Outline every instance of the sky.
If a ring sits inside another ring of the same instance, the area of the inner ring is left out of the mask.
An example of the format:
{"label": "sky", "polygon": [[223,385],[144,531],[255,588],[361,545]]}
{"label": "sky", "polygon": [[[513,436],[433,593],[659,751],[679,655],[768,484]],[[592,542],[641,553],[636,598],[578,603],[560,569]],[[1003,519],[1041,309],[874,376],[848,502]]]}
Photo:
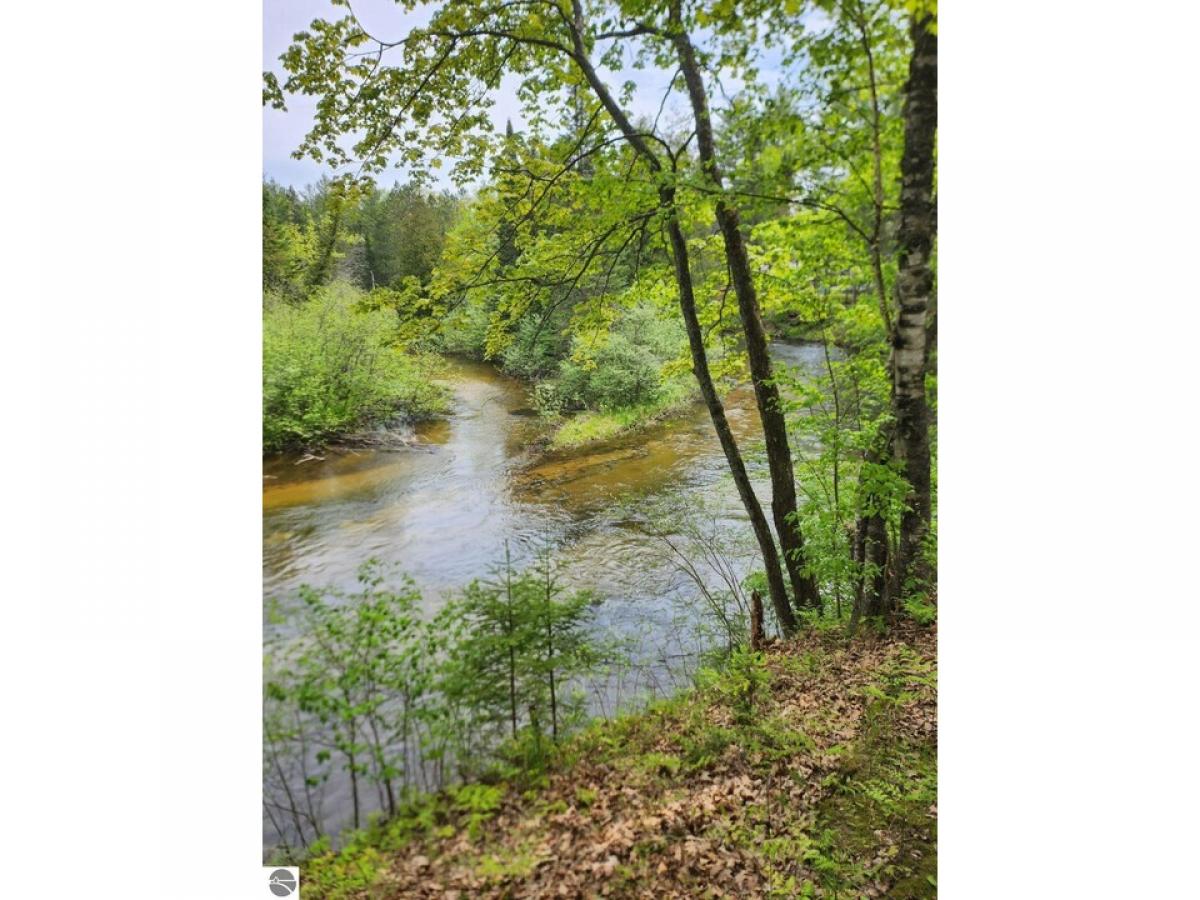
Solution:
{"label": "sky", "polygon": [[[301,188],[334,171],[327,166],[308,159],[298,160],[289,155],[301,142],[311,123],[315,104],[311,97],[288,96],[286,112],[263,107],[263,175],[287,186]],[[316,18],[337,18],[346,14],[344,8],[332,6],[329,0],[264,0],[263,69],[282,73],[278,58],[288,47],[294,34],[305,29]],[[404,36],[412,27],[425,24],[429,16],[429,7],[419,7],[410,14],[393,0],[352,0],[354,12],[370,33],[386,40],[394,40]],[[638,86],[631,106],[635,118],[642,115],[653,117],[658,110],[671,73],[662,71],[623,69],[617,72],[600,71],[610,85],[616,87],[630,79]],[[507,76],[493,95],[495,103],[491,110],[494,125],[500,130],[509,118],[519,131],[524,122],[516,95],[517,79]],[[406,179],[403,170],[391,169],[376,178],[383,188]],[[668,105],[664,120],[669,122],[671,115],[682,115],[683,100],[676,94]],[[778,72],[767,57],[761,69],[765,81],[777,80]],[[725,88],[732,91],[737,86],[726,80]],[[448,178],[443,174],[443,186],[449,186]]]}

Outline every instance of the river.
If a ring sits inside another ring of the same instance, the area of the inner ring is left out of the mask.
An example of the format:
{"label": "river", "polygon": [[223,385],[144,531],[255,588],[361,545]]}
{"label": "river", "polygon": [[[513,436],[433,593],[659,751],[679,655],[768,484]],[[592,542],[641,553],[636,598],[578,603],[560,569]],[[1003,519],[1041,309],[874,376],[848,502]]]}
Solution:
{"label": "river", "polygon": [[[644,518],[656,505],[693,510],[699,529],[720,539],[738,578],[753,564],[753,551],[743,513],[706,411],[699,404],[648,428],[600,445],[569,452],[541,452],[544,423],[530,412],[526,385],[485,364],[449,359],[447,381],[454,393],[453,409],[445,419],[416,427],[409,449],[330,451],[317,455],[280,455],[263,463],[263,587],[265,600],[286,602],[302,583],[354,589],[358,566],[373,556],[413,578],[430,610],[473,579],[489,576],[505,559],[506,546],[519,567],[541,548],[550,548],[562,564],[567,582],[597,593],[596,627],[634,640],[646,661],[687,655],[697,648],[688,605],[694,590],[659,541],[646,538]],[[741,387],[726,398],[728,421],[751,460],[750,468],[764,505],[769,498],[765,467],[753,462],[761,437],[750,389]],[[607,687],[599,712],[641,694],[673,690],[667,668],[650,666],[636,683]],[[774,345],[775,361],[808,373],[826,365],[820,344]],[[264,612],[267,632],[280,626]]]}

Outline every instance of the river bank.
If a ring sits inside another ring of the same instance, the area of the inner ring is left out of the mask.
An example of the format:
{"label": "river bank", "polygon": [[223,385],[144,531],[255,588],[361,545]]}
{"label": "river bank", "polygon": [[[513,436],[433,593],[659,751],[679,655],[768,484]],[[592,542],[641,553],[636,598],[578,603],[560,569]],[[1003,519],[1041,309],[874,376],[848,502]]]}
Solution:
{"label": "river bank", "polygon": [[[465,366],[488,366],[492,364],[462,357],[440,356],[433,366],[425,362],[429,384],[435,389],[430,400],[411,411],[398,410],[390,416],[354,423],[348,430],[328,433],[299,445],[265,447],[264,460],[268,463],[281,457],[296,457],[295,464],[319,459],[325,452],[342,453],[367,450],[406,450],[420,447],[428,425],[442,421],[452,412],[452,372]],[[659,397],[640,404],[610,409],[586,409],[557,414],[542,414],[529,405],[535,385],[512,376],[504,376],[523,386],[526,393],[524,405],[509,412],[535,418],[541,426],[533,437],[535,447],[553,451],[579,450],[634,433],[700,403],[694,384],[681,379],[666,383]]]}
{"label": "river bank", "polygon": [[930,896],[936,889],[936,630],[906,625],[884,639],[850,639],[834,631],[813,632],[736,663],[732,678],[690,691],[617,721],[595,725],[563,744],[554,763],[535,779],[478,784],[416,800],[397,818],[362,832],[336,853],[318,846],[300,866],[306,894],[315,898],[624,897],[681,898],[699,896],[855,896],[900,899]]}

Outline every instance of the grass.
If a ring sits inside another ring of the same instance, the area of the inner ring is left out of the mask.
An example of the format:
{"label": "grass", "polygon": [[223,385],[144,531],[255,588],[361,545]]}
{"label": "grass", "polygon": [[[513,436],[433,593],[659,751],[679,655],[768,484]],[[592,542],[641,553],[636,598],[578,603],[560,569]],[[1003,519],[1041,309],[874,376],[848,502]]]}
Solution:
{"label": "grass", "polygon": [[692,402],[693,396],[692,386],[684,380],[669,381],[654,402],[604,411],[586,411],[578,413],[564,421],[551,436],[550,447],[555,450],[571,449],[608,440],[654,422],[666,415]]}

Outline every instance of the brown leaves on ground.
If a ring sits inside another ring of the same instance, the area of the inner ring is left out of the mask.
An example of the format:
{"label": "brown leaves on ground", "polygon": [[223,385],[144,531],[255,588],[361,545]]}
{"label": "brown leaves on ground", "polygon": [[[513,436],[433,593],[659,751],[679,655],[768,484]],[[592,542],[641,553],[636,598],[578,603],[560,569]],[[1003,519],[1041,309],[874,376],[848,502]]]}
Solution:
{"label": "brown leaves on ground", "polygon": [[[680,710],[646,714],[641,730],[625,736],[629,744],[602,751],[589,747],[575,763],[551,775],[549,786],[530,801],[511,791],[501,811],[474,840],[461,831],[452,838],[415,842],[388,861],[374,885],[360,896],[383,899],[418,898],[698,898],[789,896],[807,879],[821,896],[820,878],[807,868],[803,853],[771,854],[772,841],[795,840],[783,847],[803,847],[821,805],[854,765],[855,749],[870,741],[869,688],[888,678],[903,698],[889,707],[888,740],[936,748],[936,692],[931,679],[909,678],[907,670],[932,671],[936,650],[936,631],[903,627],[886,638],[849,641],[838,635],[810,635],[773,647],[766,656],[771,686],[755,703],[754,722],[772,725],[767,739],[752,741],[735,725],[733,711],[716,696],[699,695]],[[914,843],[896,822],[877,822],[865,830],[869,844],[854,851],[862,878],[853,896],[933,896],[933,887],[899,890],[887,878],[902,853],[910,864],[933,851],[933,833],[922,832]],[[733,738],[709,758],[689,763],[682,757],[699,727]],[[922,814],[933,824],[937,806],[922,807]],[[660,755],[672,765],[655,766]]]}

